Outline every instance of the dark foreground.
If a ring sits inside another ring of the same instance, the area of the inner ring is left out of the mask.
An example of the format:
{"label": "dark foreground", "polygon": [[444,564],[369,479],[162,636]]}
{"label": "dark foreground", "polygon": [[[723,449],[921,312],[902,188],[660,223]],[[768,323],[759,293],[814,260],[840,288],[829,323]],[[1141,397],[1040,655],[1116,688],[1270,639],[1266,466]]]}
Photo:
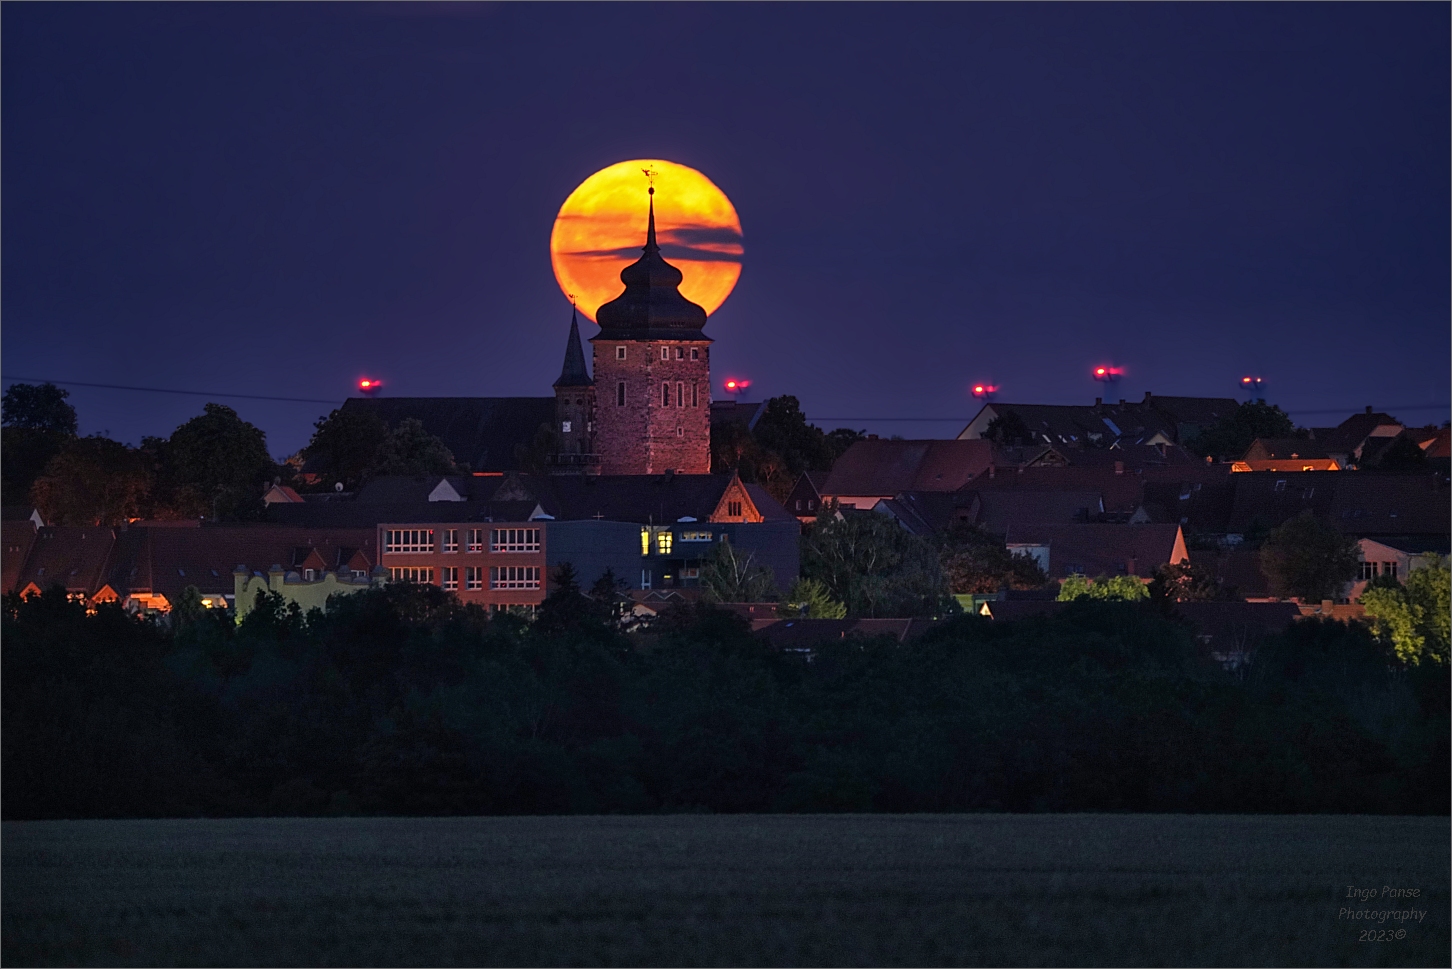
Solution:
{"label": "dark foreground", "polygon": [[[1449,831],[1446,817],[1049,815],[769,816],[713,816],[105,821],[5,823],[3,830],[3,962],[7,964],[230,965],[1176,965],[1447,965],[1449,957]],[[1426,911],[1422,921],[1352,922],[1336,917],[1344,907]],[[1418,888],[1416,899],[1356,903],[1347,888]],[[1358,942],[1366,928],[1407,931],[1402,940]]]}

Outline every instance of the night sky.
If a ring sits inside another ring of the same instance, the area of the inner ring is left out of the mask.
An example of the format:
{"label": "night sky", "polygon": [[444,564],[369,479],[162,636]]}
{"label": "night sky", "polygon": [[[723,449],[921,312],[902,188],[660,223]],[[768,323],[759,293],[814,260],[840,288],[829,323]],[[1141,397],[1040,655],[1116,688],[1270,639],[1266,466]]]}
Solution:
{"label": "night sky", "polygon": [[[1446,420],[1449,392],[1449,9],[1447,5],[587,5],[456,6],[8,4],[0,17],[4,375],[342,401],[361,374],[381,375],[393,395],[547,396],[560,367],[570,311],[552,276],[547,239],[561,201],[590,173],[622,159],[659,156],[701,169],[729,195],[743,219],[745,255],[740,286],[710,322],[714,377],[750,376],[755,397],[795,393],[812,420],[910,436],[953,436],[977,409],[969,383],[994,380],[1006,402],[1082,403],[1145,393],[1232,396],[1242,374],[1264,375],[1268,396],[1307,425],[1334,423],[1368,403],[1420,424]],[[73,388],[82,427],[135,443],[199,413],[206,398]],[[215,398],[265,429],[276,457],[301,448],[326,405]],[[1128,368],[1122,383],[1106,390],[1088,377],[1100,361]],[[947,417],[958,423],[873,422],[882,417]]]}

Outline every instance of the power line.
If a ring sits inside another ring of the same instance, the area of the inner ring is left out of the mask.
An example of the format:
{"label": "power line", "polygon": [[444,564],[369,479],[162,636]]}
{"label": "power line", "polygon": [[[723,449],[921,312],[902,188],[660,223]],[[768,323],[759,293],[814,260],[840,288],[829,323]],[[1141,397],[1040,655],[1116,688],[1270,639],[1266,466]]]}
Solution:
{"label": "power line", "polygon": [[15,377],[0,375],[0,380],[45,383],[50,383],[59,386],[81,387],[196,396],[324,404],[338,404],[338,399],[319,399],[205,391],[180,390],[174,389],[142,387],[27,377]]}

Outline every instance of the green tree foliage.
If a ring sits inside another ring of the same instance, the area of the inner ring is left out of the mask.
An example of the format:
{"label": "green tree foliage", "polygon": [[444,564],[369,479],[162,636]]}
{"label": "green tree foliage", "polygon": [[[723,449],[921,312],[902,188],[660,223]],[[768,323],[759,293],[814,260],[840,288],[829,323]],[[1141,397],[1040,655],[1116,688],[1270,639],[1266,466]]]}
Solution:
{"label": "green tree foliage", "polygon": [[737,471],[745,482],[762,484],[778,501],[785,501],[801,474],[806,471],[828,471],[838,456],[863,435],[859,432],[839,428],[828,434],[807,422],[796,397],[785,395],[769,399],[753,430],[740,422],[721,422],[711,426],[712,473]]}
{"label": "green tree foliage", "polygon": [[265,485],[275,475],[276,467],[268,453],[264,431],[241,419],[231,407],[208,403],[203,414],[180,425],[167,440],[150,438],[143,441],[143,449],[152,452],[157,467],[155,499],[158,517],[193,518],[216,516],[220,520],[256,520],[263,512],[262,496]]}
{"label": "green tree foliage", "polygon": [[148,504],[152,485],[152,475],[146,455],[100,435],[71,440],[51,459],[31,490],[31,499],[48,523],[63,525],[117,525],[142,516]]}
{"label": "green tree foliage", "polygon": [[35,385],[15,383],[6,390],[1,401],[0,434],[0,486],[9,501],[19,501],[29,494],[32,484],[64,445],[76,437],[78,425],[75,409],[67,402],[68,392],[51,384]]}
{"label": "green tree foliage", "polygon": [[1076,601],[1082,599],[1113,601],[1134,601],[1151,598],[1149,587],[1135,576],[1128,575],[1109,577],[1101,575],[1091,581],[1082,575],[1074,574],[1063,580],[1057,597],[1058,601]]}
{"label": "green tree foliage", "polygon": [[1213,570],[1205,566],[1184,562],[1176,564],[1166,564],[1159,569],[1149,588],[1152,597],[1176,601],[1208,601],[1232,598],[1230,590],[1224,589]]}
{"label": "green tree foliage", "polygon": [[1296,598],[1306,603],[1338,598],[1345,587],[1357,574],[1359,558],[1357,541],[1319,522],[1308,509],[1271,532],[1260,550],[1260,566],[1274,594],[1284,598]]}
{"label": "green tree foliage", "polygon": [[941,615],[947,608],[948,587],[938,560],[937,548],[927,540],[909,533],[889,517],[871,512],[850,513],[838,520],[835,507],[823,506],[815,523],[803,537],[801,544],[802,576],[820,581],[829,591],[833,599],[844,603],[853,617],[900,617]]}
{"label": "green tree foliage", "polygon": [[185,630],[67,601],[63,591],[6,602],[0,634],[0,775],[5,819],[352,813],[387,815],[794,811],[959,812],[963,811],[1447,813],[1449,787],[1448,664],[1405,665],[1363,626],[1307,620],[1261,646],[1247,677],[1234,678],[1206,662],[1188,627],[1143,603],[1071,602],[1056,615],[1015,622],[959,617],[916,639],[829,639],[804,654],[775,652],[738,617],[702,606],[666,613],[639,642],[589,612],[574,588],[534,624],[464,604],[435,586],[401,583],[345,596],[305,615],[268,594],[239,627],[202,613]]}
{"label": "green tree foliage", "polygon": [[1404,587],[1394,583],[1372,585],[1360,598],[1377,634],[1392,645],[1402,662],[1415,665],[1425,660],[1440,664],[1448,663],[1452,620],[1452,571],[1445,556],[1437,565],[1411,570]]}
{"label": "green tree foliage", "polygon": [[304,458],[314,465],[324,484],[330,489],[340,481],[348,491],[355,489],[362,483],[365,472],[377,462],[380,449],[389,435],[388,427],[372,409],[343,407],[334,410],[316,422],[314,432],[303,453]]}
{"label": "green tree foliage", "polygon": [[847,613],[845,604],[832,599],[828,588],[818,580],[807,578],[799,578],[792,586],[778,608],[778,615],[787,618],[836,619],[845,618]]}
{"label": "green tree foliage", "polygon": [[453,455],[439,438],[428,433],[419,419],[406,418],[391,430],[377,453],[374,463],[368,472],[368,476],[450,474],[457,471]]}
{"label": "green tree foliage", "polygon": [[1002,540],[964,522],[955,522],[944,535],[939,552],[940,567],[953,594],[992,593],[1004,588],[1021,589],[1037,589],[1048,583],[1048,577],[1031,556],[1010,553]]}
{"label": "green tree foliage", "polygon": [[700,569],[700,581],[704,600],[715,603],[764,602],[776,601],[779,597],[772,569],[755,562],[754,553],[738,551],[730,541],[724,538],[713,545],[707,556],[702,559]]}
{"label": "green tree foliage", "polygon": [[1307,432],[1296,427],[1290,417],[1276,405],[1267,404],[1261,401],[1249,401],[1239,405],[1236,411],[1222,418],[1186,443],[1187,448],[1204,457],[1211,457],[1221,460],[1233,460],[1241,458],[1256,438],[1287,438],[1297,436],[1306,436]]}

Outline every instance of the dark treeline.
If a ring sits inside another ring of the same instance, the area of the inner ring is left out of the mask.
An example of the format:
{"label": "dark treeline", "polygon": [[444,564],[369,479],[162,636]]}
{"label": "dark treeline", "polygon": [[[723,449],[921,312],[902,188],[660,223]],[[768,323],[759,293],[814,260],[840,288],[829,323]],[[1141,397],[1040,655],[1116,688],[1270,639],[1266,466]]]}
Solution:
{"label": "dark treeline", "polygon": [[1234,678],[1203,658],[1189,630],[1159,605],[1084,601],[1053,617],[1009,623],[962,616],[914,642],[851,640],[823,645],[812,657],[770,650],[732,615],[704,608],[663,616],[645,636],[620,634],[609,611],[565,582],[532,623],[462,605],[435,587],[400,585],[336,599],[330,611],[306,616],[267,601],[237,628],[225,614],[178,608],[169,629],[104,605],[91,614],[59,593],[6,602],[3,624],[3,814],[8,818],[295,814],[444,814],[697,811],[1124,811],[1445,813],[1449,808],[1448,667],[1434,663],[1405,668],[1359,626],[1305,621],[1261,649],[1250,672]]}

